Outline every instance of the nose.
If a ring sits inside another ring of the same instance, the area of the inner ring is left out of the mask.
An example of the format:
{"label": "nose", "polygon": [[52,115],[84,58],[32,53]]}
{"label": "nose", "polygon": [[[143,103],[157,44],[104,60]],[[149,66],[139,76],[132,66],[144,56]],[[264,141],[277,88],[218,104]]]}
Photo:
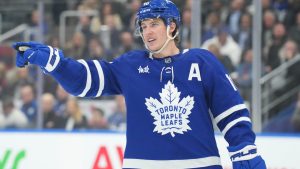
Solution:
{"label": "nose", "polygon": [[153,32],[154,31],[150,28],[147,28],[143,30],[143,32],[144,36],[148,36],[152,34]]}

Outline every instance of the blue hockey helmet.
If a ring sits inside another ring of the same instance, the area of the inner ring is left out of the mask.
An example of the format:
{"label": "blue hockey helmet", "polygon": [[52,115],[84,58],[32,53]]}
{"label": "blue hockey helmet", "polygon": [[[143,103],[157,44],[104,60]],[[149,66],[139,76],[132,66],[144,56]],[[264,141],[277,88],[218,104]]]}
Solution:
{"label": "blue hockey helmet", "polygon": [[143,3],[137,14],[137,24],[140,25],[143,20],[153,18],[160,18],[167,24],[165,25],[170,25],[170,24],[172,21],[176,23],[177,27],[179,26],[181,20],[179,11],[175,4],[172,1],[168,0],[150,0],[150,1]]}

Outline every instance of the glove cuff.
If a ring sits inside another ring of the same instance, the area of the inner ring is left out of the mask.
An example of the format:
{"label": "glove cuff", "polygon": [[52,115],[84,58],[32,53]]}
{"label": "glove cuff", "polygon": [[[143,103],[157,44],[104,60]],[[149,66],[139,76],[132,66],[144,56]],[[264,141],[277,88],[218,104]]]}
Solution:
{"label": "glove cuff", "polygon": [[48,45],[50,52],[49,56],[46,66],[43,68],[49,72],[52,72],[57,66],[60,60],[60,57],[58,49],[54,48],[53,49],[50,45],[49,47]]}
{"label": "glove cuff", "polygon": [[244,144],[237,145],[239,146],[234,146],[228,147],[228,149],[231,161],[233,162],[240,161],[249,160],[254,158],[258,156],[257,149],[256,145],[252,144],[242,143]]}

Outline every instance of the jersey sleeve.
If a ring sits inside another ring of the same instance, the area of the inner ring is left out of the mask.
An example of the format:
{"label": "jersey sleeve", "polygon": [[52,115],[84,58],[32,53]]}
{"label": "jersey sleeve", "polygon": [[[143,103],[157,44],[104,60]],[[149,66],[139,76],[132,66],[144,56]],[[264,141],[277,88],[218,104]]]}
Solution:
{"label": "jersey sleeve", "polygon": [[111,70],[110,63],[102,60],[74,60],[70,58],[62,58],[58,66],[54,71],[50,73],[66,91],[75,96],[82,97],[98,97],[102,95],[106,95],[121,94],[121,90],[118,82],[116,77]]}
{"label": "jersey sleeve", "polygon": [[213,54],[206,50],[201,50],[200,54],[203,61],[200,68],[201,76],[203,79],[203,83],[205,91],[205,96],[209,107],[215,121],[218,127],[224,136],[224,137],[229,144],[229,146],[234,146],[242,144],[253,144],[255,140],[255,135],[252,130],[252,126],[251,121],[249,117],[249,112],[247,108],[236,87],[230,77],[226,72],[223,66],[216,58]]}

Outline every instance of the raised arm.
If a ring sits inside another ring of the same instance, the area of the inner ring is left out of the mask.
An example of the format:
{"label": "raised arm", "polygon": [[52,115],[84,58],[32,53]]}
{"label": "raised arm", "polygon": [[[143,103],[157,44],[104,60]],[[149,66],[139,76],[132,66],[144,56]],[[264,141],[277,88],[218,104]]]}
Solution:
{"label": "raised arm", "polygon": [[19,67],[25,67],[28,63],[40,66],[40,67],[45,73],[49,74],[55,78],[57,82],[59,82],[66,91],[75,96],[84,97],[97,97],[104,94],[119,94],[120,90],[114,76],[109,67],[109,63],[103,61],[95,60],[86,61],[84,60],[74,60],[70,58],[65,58],[62,51],[52,47],[38,43],[34,42],[17,42],[12,46],[17,50],[17,54],[16,65]]}

